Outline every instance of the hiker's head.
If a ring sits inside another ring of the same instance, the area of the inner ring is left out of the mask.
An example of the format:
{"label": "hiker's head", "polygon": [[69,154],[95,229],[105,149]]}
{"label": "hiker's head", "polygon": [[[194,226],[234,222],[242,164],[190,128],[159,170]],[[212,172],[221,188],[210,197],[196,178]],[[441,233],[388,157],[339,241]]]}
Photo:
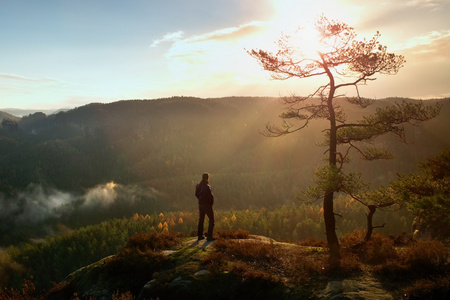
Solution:
{"label": "hiker's head", "polygon": [[209,174],[205,172],[205,173],[202,174],[202,180],[203,180],[208,182],[209,180]]}

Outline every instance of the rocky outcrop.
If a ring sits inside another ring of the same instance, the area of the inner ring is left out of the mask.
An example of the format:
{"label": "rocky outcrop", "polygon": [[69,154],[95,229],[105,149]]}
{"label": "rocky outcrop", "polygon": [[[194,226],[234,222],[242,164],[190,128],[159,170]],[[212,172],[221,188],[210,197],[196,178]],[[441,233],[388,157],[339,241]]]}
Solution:
{"label": "rocky outcrop", "polygon": [[[307,291],[308,295],[304,295],[304,288],[290,284],[286,285],[281,281],[277,283],[246,279],[230,272],[215,273],[207,270],[202,262],[206,255],[213,254],[217,249],[213,247],[214,243],[205,240],[199,241],[195,238],[190,238],[173,248],[149,253],[139,257],[139,261],[131,261],[132,256],[118,262],[117,256],[111,256],[83,268],[68,276],[66,282],[62,283],[59,290],[54,290],[47,299],[71,299],[75,293],[82,299],[111,299],[114,293],[130,291],[138,300],[157,299],[268,299],[300,299],[313,297],[319,299],[343,299],[392,300],[393,298],[383,287],[380,282],[371,277],[330,281],[323,290],[314,291]],[[266,238],[258,236],[249,236],[249,238],[238,240],[241,245],[275,244],[283,249],[282,253],[288,253],[290,249],[301,246],[289,243],[282,243]],[[305,247],[308,251],[323,252],[314,247]]]}

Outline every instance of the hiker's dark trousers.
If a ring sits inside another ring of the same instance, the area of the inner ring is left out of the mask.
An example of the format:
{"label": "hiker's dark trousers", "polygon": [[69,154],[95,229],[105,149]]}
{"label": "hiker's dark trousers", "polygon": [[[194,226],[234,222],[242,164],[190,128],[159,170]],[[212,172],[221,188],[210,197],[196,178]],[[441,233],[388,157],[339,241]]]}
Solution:
{"label": "hiker's dark trousers", "polygon": [[215,223],[214,217],[213,206],[210,204],[199,203],[199,210],[198,231],[198,237],[202,237],[203,235],[204,225],[205,215],[207,215],[209,220],[209,223],[207,237],[212,237]]}

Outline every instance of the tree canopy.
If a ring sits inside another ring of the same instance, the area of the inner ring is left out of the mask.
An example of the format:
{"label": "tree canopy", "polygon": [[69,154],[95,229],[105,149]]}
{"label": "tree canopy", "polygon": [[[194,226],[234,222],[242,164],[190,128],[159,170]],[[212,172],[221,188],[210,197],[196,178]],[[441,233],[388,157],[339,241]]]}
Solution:
{"label": "tree canopy", "polygon": [[405,205],[417,216],[421,229],[430,231],[432,235],[440,238],[447,239],[450,237],[450,149],[446,149],[440,153],[428,159],[419,165],[419,173],[404,175],[398,175],[398,179],[390,183],[389,188],[389,194],[392,198]]}

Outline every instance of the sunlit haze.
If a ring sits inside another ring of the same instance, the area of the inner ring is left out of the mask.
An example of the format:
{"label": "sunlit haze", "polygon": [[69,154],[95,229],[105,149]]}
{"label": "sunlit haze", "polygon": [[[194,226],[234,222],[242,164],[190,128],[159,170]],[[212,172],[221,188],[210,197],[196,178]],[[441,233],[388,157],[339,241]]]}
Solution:
{"label": "sunlit haze", "polygon": [[[391,96],[421,98],[450,97],[450,57],[450,0],[370,0],[366,1],[348,0],[231,0],[223,1],[201,0],[170,0],[166,1],[146,0],[119,1],[115,0],[58,0],[39,1],[31,0],[6,0],[0,2],[0,38],[2,42],[0,49],[0,108],[47,109],[71,108],[94,102],[110,102],[125,99],[151,99],[174,96],[218,97],[231,96],[282,96],[290,93],[309,94],[320,81],[291,79],[284,81],[273,80],[246,51],[252,49],[273,50],[282,32],[288,33],[300,26],[308,29],[322,13],[328,18],[343,21],[355,28],[358,38],[371,38],[378,30],[381,34],[380,43],[388,46],[388,51],[406,56],[406,64],[396,76],[378,76],[377,80],[359,89],[362,96],[373,98],[382,98]],[[310,47],[315,49],[312,33]]]}

